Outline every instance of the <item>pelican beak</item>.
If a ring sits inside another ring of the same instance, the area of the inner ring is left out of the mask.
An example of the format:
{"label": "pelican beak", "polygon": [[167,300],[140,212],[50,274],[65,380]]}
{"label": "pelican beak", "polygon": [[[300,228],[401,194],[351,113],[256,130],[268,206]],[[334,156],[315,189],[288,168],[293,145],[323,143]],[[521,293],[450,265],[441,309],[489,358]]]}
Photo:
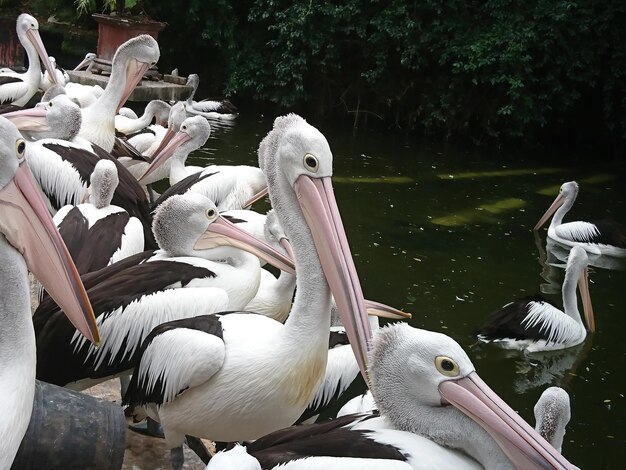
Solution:
{"label": "pelican beak", "polygon": [[28,29],[26,34],[31,42],[34,46],[43,64],[49,75],[49,79],[53,84],[57,84],[56,77],[55,68],[49,58],[44,45],[42,41],[38,30],[34,29]]}
{"label": "pelican beak", "polygon": [[365,299],[365,306],[367,310],[368,315],[373,316],[395,320],[412,319],[412,314],[398,310],[385,304]]}
{"label": "pelican beak", "polygon": [[439,391],[444,405],[451,404],[475,421],[490,434],[517,469],[531,470],[560,469],[572,469],[577,468],[568,461],[529,425],[480,378],[476,372],[472,372],[467,376],[457,380],[452,379],[442,382],[439,386]]}
{"label": "pelican beak", "polygon": [[140,182],[155,171],[173,155],[177,148],[187,141],[191,140],[191,137],[186,133],[181,131],[182,132],[172,133],[166,145],[162,145],[167,135],[165,136],[149,166],[144,173],[138,180]]}
{"label": "pelican beak", "polygon": [[85,57],[73,70],[73,71],[77,71],[81,69],[83,67],[93,62],[93,59]]}
{"label": "pelican beak", "polygon": [[255,202],[257,202],[262,199],[268,194],[268,190],[267,186],[261,190],[249,199],[244,203],[243,209],[247,209],[252,206]]}
{"label": "pelican beak", "polygon": [[21,131],[46,131],[50,130],[46,117],[47,113],[46,107],[38,104],[36,107],[28,109],[24,109],[3,114],[2,116],[8,119]]}
{"label": "pelican beak", "polygon": [[209,226],[196,242],[194,246],[194,250],[200,250],[214,248],[220,246],[230,246],[244,250],[249,252],[280,269],[295,274],[295,267],[292,260],[279,252],[269,245],[246,232],[227,220],[223,216],[218,216]]}
{"label": "pelican beak", "polygon": [[545,213],[537,223],[533,229],[535,231],[541,228],[554,213],[565,201],[564,197],[560,192],[559,194]]}
{"label": "pelican beak", "polygon": [[169,143],[176,134],[176,132],[170,128],[168,127],[167,131],[159,145],[152,155],[158,155]]}
{"label": "pelican beak", "polygon": [[[378,302],[365,299],[364,301],[367,312],[369,316],[375,316],[395,320],[400,320],[413,318],[411,314],[396,309],[387,305]],[[285,251],[291,260],[295,260],[291,244],[287,238],[282,238],[279,242],[281,246]]]}
{"label": "pelican beak", "polygon": [[100,342],[99,333],[94,314],[82,282],[71,257],[40,195],[40,191],[27,165],[22,161],[13,179],[0,191],[0,229],[7,239],[23,256],[29,269],[39,280],[54,300],[62,309],[77,329],[88,339],[96,345]]}
{"label": "pelican beak", "polygon": [[313,238],[326,279],[333,295],[361,372],[367,383],[369,383],[367,372],[368,365],[367,352],[370,347],[372,335],[360,283],[351,254],[335,198],[330,177],[314,178],[307,175],[300,175],[295,182],[294,189]]}
{"label": "pelican beak", "polygon": [[124,92],[122,98],[119,103],[116,112],[123,106],[137,85],[141,80],[145,72],[150,68],[151,64],[139,61],[135,59],[130,59],[127,65],[126,72],[126,78]]}
{"label": "pelican beak", "polygon": [[578,285],[581,295],[583,307],[584,316],[587,327],[590,332],[595,332],[595,318],[592,306],[589,289],[588,276],[588,269],[586,266],[582,271],[579,278]]}

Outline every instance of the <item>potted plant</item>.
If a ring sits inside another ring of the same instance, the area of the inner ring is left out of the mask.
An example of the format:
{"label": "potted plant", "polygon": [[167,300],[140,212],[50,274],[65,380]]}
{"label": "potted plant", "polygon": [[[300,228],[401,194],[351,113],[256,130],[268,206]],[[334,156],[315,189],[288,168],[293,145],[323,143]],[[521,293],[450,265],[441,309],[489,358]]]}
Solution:
{"label": "potted plant", "polygon": [[[156,21],[149,18],[142,9],[140,0],[103,0],[101,10],[108,13],[95,13],[91,15],[98,24],[98,32],[97,55],[99,59],[111,61],[118,47],[129,39],[142,34],[148,34],[157,39],[158,33],[166,27],[167,23]],[[80,15],[96,10],[97,6],[96,0],[75,0],[77,12]]]}

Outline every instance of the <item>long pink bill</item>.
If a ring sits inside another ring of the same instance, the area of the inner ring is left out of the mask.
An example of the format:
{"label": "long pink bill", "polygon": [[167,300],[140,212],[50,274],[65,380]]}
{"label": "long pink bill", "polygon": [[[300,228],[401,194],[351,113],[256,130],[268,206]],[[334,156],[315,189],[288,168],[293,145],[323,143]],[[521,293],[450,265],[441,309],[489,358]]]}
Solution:
{"label": "long pink bill", "polygon": [[127,65],[126,72],[126,80],[123,94],[116,111],[123,107],[125,103],[141,80],[144,74],[150,67],[149,63],[142,62],[135,59],[130,59]]}
{"label": "long pink bill", "polygon": [[548,209],[540,219],[537,223],[533,229],[535,231],[541,228],[564,202],[564,197],[560,192],[559,194]]}
{"label": "long pink bill", "polygon": [[23,256],[29,269],[38,279],[74,325],[86,338],[97,345],[100,340],[98,329],[93,311],[80,277],[72,259],[40,195],[40,191],[27,165],[22,162],[12,180],[0,192],[0,229],[7,239]]}
{"label": "long pink bill", "polygon": [[351,254],[335,198],[330,177],[312,178],[306,175],[300,175],[294,184],[299,203],[312,234],[324,273],[336,303],[359,367],[364,378],[369,383],[367,372],[368,363],[367,352],[370,346],[372,335],[360,283]]}
{"label": "long pink bill", "polygon": [[34,46],[44,66],[48,73],[50,82],[53,84],[57,84],[56,77],[55,68],[48,56],[47,52],[39,34],[38,30],[33,29],[29,29],[26,34],[31,42]]}
{"label": "long pink bill", "polygon": [[254,195],[245,202],[242,208],[244,209],[248,209],[255,203],[267,196],[268,192],[268,188],[267,186],[261,190]]}
{"label": "long pink bill", "polygon": [[21,131],[47,131],[50,129],[46,118],[47,110],[44,106],[37,106],[37,107],[15,111],[3,114],[3,117],[8,119]]}
{"label": "long pink bill", "polygon": [[588,269],[586,266],[582,271],[579,278],[578,285],[581,296],[581,300],[583,305],[583,312],[585,320],[587,327],[590,332],[595,332],[596,328],[595,323],[595,318],[591,301],[589,288],[588,275]]}
{"label": "long pink bill", "polygon": [[569,462],[528,424],[481,379],[475,371],[465,377],[457,380],[448,380],[441,383],[438,388],[445,404],[451,404],[475,421],[489,433],[518,470],[572,469],[577,468]]}
{"label": "long pink bill", "polygon": [[208,249],[220,246],[230,246],[247,251],[262,259],[280,269],[291,273],[295,273],[295,268],[292,260],[288,257],[279,252],[266,243],[256,238],[219,215],[209,226],[196,242],[193,249],[197,250]]}
{"label": "long pink bill", "polygon": [[169,159],[173,155],[177,148],[181,146],[184,143],[190,140],[191,138],[186,132],[178,132],[176,134],[172,133],[172,137],[169,137],[167,144],[163,145],[166,135],[154,156],[150,164],[144,173],[138,180],[140,182],[146,178],[155,171]]}

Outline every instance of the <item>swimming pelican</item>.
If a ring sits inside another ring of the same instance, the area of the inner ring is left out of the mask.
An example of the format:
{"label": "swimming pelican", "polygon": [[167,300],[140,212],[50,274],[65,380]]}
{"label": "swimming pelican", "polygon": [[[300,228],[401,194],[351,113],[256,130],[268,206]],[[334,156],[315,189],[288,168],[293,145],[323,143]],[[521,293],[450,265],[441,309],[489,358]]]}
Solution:
{"label": "swimming pelican", "polygon": [[115,138],[115,116],[117,112],[123,105],[150,66],[154,65],[158,61],[160,54],[158,45],[155,39],[145,34],[130,39],[120,46],[114,55],[111,67],[111,73],[106,88],[100,97],[92,104],[82,110],[82,123],[79,135],[98,145],[108,152],[112,150]]}
{"label": "swimming pelican", "polygon": [[[21,106],[25,106],[36,92],[37,92],[41,78],[40,58],[49,74],[53,77],[55,68],[51,63],[39,34],[39,25],[37,20],[30,15],[23,13],[18,16],[16,24],[17,35],[20,42],[26,51],[28,57],[29,65],[28,69],[25,73],[7,72],[0,75],[0,104],[5,103],[9,103]],[[50,80],[54,81],[55,77]]]}
{"label": "swimming pelican", "polygon": [[608,220],[601,220],[593,223],[580,221],[562,223],[563,218],[574,204],[579,190],[578,184],[574,181],[563,183],[556,199],[537,223],[533,230],[537,230],[543,226],[550,217],[554,214],[548,229],[548,237],[561,244],[568,246],[580,245],[589,253],[598,255],[603,254],[619,257],[626,257],[626,230],[614,221]]}
{"label": "swimming pelican", "polygon": [[208,100],[194,101],[193,99],[198,88],[199,84],[199,76],[196,74],[189,74],[186,85],[192,87],[192,92],[186,102],[186,109],[189,116],[199,115],[208,119],[217,119],[232,120],[237,117],[237,109],[229,100]]}
{"label": "swimming pelican", "polygon": [[99,334],[88,298],[69,254],[39,194],[39,190],[29,170],[24,157],[26,143],[17,130],[9,121],[0,116],[0,233],[0,297],[2,301],[0,312],[2,334],[0,336],[0,439],[0,468],[10,468],[29,423],[32,409],[35,387],[35,338],[32,325],[28,271],[32,272],[43,285],[49,294],[61,304],[70,320],[90,341],[99,342]]}
{"label": "swimming pelican", "polygon": [[334,297],[363,374],[367,342],[370,332],[362,294],[331,185],[332,156],[328,143],[322,134],[299,116],[289,115],[275,119],[274,128],[259,145],[259,157],[269,182],[270,198],[283,228],[291,241],[297,268],[297,285],[295,298],[289,317],[284,325],[261,315],[237,312],[209,315],[163,324],[153,330],[142,345],[142,357],[124,400],[134,411],[136,417],[147,415],[161,423],[174,468],[182,468],[182,445],[186,434],[226,442],[254,439],[294,422],[310,402],[323,378],[328,352],[331,292]]}
{"label": "swimming pelican", "polygon": [[580,344],[585,340],[587,332],[577,306],[576,289],[577,280],[581,295],[585,320],[590,332],[595,331],[595,323],[588,285],[588,256],[582,246],[574,246],[569,254],[562,290],[564,312],[549,303],[541,296],[527,297],[511,302],[492,314],[485,324],[475,331],[479,340],[485,342],[493,342],[507,349],[518,349],[528,352],[546,351],[563,349]]}
{"label": "swimming pelican", "polygon": [[99,348],[93,348],[73,332],[58,306],[49,299],[44,299],[33,315],[38,349],[37,378],[48,382],[80,390],[112,377],[125,374],[134,368],[138,360],[141,343],[155,326],[167,321],[221,311],[243,308],[258,289],[260,265],[256,256],[263,256],[270,262],[293,269],[291,261],[220,217],[213,203],[199,194],[174,197],[160,208],[155,215],[153,230],[161,250],[145,251],[82,277],[103,335],[103,341]]}
{"label": "swimming pelican", "polygon": [[[380,416],[349,415],[327,423],[292,427],[261,438],[239,450],[238,461],[242,463],[244,451],[254,457],[260,465],[246,468],[281,469],[309,469],[313,468],[336,469],[481,469],[571,469],[575,468],[479,378],[469,358],[458,344],[448,336],[410,327],[402,322],[381,329],[374,337],[373,348],[369,355],[369,367],[372,389],[380,408]],[[227,460],[215,456],[216,465],[211,462],[207,468],[213,470],[232,468]]]}
{"label": "swimming pelican", "polygon": [[69,205],[62,208],[56,213],[53,219],[67,246],[80,274],[95,271],[115,262],[144,250],[144,237],[142,224],[139,219],[131,216],[123,209],[110,203],[119,182],[117,168],[113,162],[108,160],[100,160],[96,165],[90,179],[91,183],[88,190],[89,201],[76,206]]}

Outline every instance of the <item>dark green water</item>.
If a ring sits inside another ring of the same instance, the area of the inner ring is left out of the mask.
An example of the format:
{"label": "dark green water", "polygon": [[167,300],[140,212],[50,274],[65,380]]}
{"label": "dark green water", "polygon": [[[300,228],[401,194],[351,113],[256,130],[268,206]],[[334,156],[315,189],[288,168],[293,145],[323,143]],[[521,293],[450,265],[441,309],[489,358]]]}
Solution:
{"label": "dark green water", "polygon": [[[380,133],[354,135],[336,129],[331,122],[312,122],[326,135],[334,155],[334,189],[366,296],[414,313],[411,325],[448,334],[464,347],[482,378],[530,423],[534,425],[532,409],[542,390],[551,385],[563,386],[571,395],[572,415],[562,450],[571,462],[582,468],[619,468],[626,460],[626,272],[594,268],[590,275],[590,288],[598,330],[582,346],[559,352],[524,357],[521,353],[476,345],[471,333],[492,311],[518,297],[539,292],[543,267],[538,262],[539,255],[531,229],[556,196],[561,182],[577,180],[581,187],[577,202],[566,220],[587,220],[611,217],[626,225],[626,165],[600,162],[601,155],[589,155],[574,162],[551,155],[521,157],[481,150],[451,151],[416,143],[404,143],[397,135]],[[260,117],[240,116],[231,129],[216,129],[204,149],[193,154],[193,163],[256,164],[257,144],[270,129],[274,116]],[[552,267],[553,293],[548,297],[561,307],[560,289],[564,271]],[[545,248],[545,230],[540,234]]]}

